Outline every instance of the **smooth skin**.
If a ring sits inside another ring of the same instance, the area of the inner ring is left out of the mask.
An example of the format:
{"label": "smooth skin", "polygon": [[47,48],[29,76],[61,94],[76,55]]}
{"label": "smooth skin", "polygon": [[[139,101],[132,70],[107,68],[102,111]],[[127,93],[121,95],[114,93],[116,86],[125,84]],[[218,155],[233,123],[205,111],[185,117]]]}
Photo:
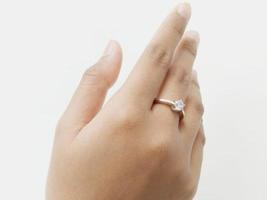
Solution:
{"label": "smooth skin", "polygon": [[[120,70],[122,59],[122,50],[117,42],[111,41],[101,59],[84,73],[83,77],[68,107],[59,122],[57,127],[51,164],[47,184],[46,200],[192,200],[195,194],[200,175],[203,154],[204,140],[204,132],[202,123],[203,107],[196,73],[192,69],[196,54],[200,36],[194,31],[184,32],[191,14],[191,10],[189,4],[184,3],[175,8],[162,24],[149,44],[121,89],[103,106],[104,100],[108,90],[116,80]],[[186,103],[185,117],[181,119],[178,114],[172,111],[168,106],[160,104],[152,104],[156,97],[168,99],[183,99]]]}

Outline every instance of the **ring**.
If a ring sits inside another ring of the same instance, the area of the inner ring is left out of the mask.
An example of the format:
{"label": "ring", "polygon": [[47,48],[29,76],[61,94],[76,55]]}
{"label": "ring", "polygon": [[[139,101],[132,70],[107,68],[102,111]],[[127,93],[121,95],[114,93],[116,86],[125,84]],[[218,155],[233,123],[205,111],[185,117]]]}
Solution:
{"label": "ring", "polygon": [[162,99],[157,99],[157,97],[154,101],[154,103],[158,104],[162,104],[170,106],[172,111],[176,112],[182,115],[183,118],[185,114],[184,110],[185,104],[182,99],[176,100],[170,101],[172,100]]}

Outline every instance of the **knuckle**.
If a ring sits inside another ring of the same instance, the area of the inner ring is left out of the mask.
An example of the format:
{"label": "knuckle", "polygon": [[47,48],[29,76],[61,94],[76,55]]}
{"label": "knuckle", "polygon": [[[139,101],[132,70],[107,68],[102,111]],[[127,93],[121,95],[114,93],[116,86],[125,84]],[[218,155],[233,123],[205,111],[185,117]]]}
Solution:
{"label": "knuckle", "polygon": [[184,40],[182,48],[188,52],[194,57],[198,56],[197,55],[197,47],[198,45],[196,40],[192,38],[188,38],[184,39]]}
{"label": "knuckle", "polygon": [[82,80],[82,84],[86,86],[91,85],[95,86],[99,86],[99,88],[108,88],[110,84],[106,77],[104,73],[99,70],[96,65],[95,65],[91,67],[84,72]]}
{"label": "knuckle", "polygon": [[117,113],[117,117],[116,118],[121,127],[125,129],[131,129],[135,127],[142,122],[142,114],[140,112],[133,108],[127,108]]}
{"label": "knuckle", "polygon": [[179,38],[182,37],[182,36],[184,33],[185,26],[178,23],[172,23],[174,24],[170,25],[171,28],[174,32]]}
{"label": "knuckle", "polygon": [[205,114],[204,113],[204,107],[202,102],[200,101],[199,101],[195,103],[194,108],[198,114],[199,113],[201,115]]}
{"label": "knuckle", "polygon": [[186,67],[182,67],[177,73],[178,73],[177,78],[178,76],[178,83],[188,86],[190,85],[192,77],[191,78],[191,74],[190,72]]}
{"label": "knuckle", "polygon": [[83,77],[85,80],[90,79],[90,80],[93,79],[93,80],[101,78],[100,76],[101,76],[99,72],[96,67],[97,66],[93,66],[89,68],[84,71]]}
{"label": "knuckle", "polygon": [[159,159],[160,163],[162,160],[166,160],[169,157],[170,153],[170,139],[166,136],[162,136],[160,137],[154,138],[151,142],[149,146],[149,155],[150,157],[155,159]]}
{"label": "knuckle", "polygon": [[161,66],[162,67],[168,67],[170,65],[172,58],[172,53],[168,48],[161,44],[152,44],[147,50],[147,54],[152,61],[153,62],[157,65]]}

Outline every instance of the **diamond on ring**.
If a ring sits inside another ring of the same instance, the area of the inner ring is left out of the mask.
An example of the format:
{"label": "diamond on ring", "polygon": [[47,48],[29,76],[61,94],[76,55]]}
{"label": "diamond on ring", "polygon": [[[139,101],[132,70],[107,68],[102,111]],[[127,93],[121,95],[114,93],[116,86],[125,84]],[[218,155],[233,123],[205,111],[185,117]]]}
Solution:
{"label": "diamond on ring", "polygon": [[172,102],[174,103],[172,109],[176,111],[183,111],[184,107],[185,107],[185,105],[183,101],[184,100],[179,99],[181,100],[176,100]]}
{"label": "diamond on ring", "polygon": [[154,103],[159,104],[164,104],[169,106],[173,112],[175,112],[179,113],[179,114],[181,118],[182,119],[185,115],[184,109],[185,105],[182,99],[177,100],[173,100],[172,102],[172,100],[164,99],[160,99],[156,98],[154,101]]}

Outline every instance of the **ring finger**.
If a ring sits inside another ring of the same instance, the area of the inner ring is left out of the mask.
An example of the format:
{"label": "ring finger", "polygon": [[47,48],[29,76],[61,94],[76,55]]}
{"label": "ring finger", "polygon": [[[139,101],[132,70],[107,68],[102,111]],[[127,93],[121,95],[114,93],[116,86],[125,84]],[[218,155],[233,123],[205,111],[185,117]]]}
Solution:
{"label": "ring finger", "polygon": [[[196,57],[196,54],[199,41],[199,36],[197,32],[193,31],[188,31],[183,37],[181,41],[176,50],[174,58],[169,71],[167,75],[164,83],[158,96],[161,98],[171,100],[176,100],[181,99],[185,101],[189,87],[191,83],[192,71],[193,64]],[[165,118],[172,118],[176,124],[179,119],[179,114],[175,113],[170,109],[166,108],[166,106],[157,104],[153,108],[153,112]]]}

